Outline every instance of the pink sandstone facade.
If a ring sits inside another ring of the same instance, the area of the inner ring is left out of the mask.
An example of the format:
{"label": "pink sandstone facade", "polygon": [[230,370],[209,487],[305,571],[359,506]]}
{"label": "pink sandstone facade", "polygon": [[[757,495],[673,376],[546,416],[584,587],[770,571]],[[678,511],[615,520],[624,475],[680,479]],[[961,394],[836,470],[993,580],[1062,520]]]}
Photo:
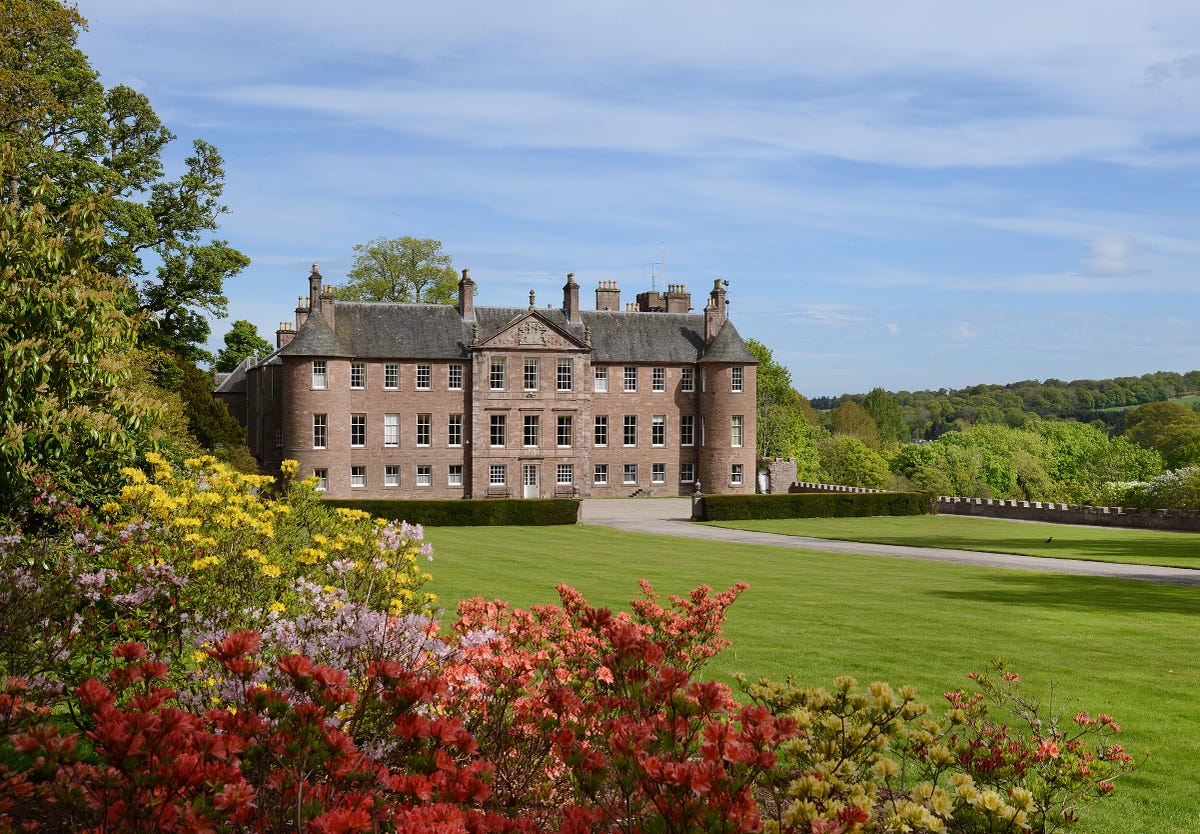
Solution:
{"label": "pink sandstone facade", "polygon": [[476,307],[470,270],[463,270],[457,305],[337,302],[314,265],[307,297],[297,306],[295,327],[285,322],[277,333],[277,351],[267,358],[250,358],[217,384],[216,394],[247,427],[249,447],[265,470],[276,471],[284,458],[300,461],[300,473],[319,476],[329,496],[338,498],[589,497],[692,494],[697,482],[705,493],[754,492],[756,362],[726,315],[726,290],[718,279],[702,314],[690,313],[690,296],[681,285],[670,285],[666,293],[642,293],[622,311],[616,282],[602,281],[596,291],[596,311],[579,310],[579,285],[568,275],[561,309],[527,308]]}

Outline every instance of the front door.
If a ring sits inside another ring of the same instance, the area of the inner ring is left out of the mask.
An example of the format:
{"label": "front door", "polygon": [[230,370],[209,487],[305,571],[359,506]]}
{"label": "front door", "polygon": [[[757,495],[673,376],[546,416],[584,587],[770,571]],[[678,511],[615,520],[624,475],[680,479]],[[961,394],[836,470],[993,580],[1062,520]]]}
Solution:
{"label": "front door", "polygon": [[524,487],[523,494],[523,498],[536,498],[540,497],[539,490],[539,466],[536,464],[523,464],[523,483]]}

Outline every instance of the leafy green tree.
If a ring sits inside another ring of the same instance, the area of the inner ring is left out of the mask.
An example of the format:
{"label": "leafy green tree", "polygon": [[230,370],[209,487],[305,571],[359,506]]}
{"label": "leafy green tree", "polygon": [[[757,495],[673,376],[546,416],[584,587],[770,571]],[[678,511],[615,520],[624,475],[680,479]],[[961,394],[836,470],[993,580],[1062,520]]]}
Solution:
{"label": "leafy green tree", "polygon": [[451,256],[441,251],[441,241],[404,236],[399,238],[378,237],[366,243],[354,245],[355,256],[348,283],[335,288],[335,295],[341,300],[437,303],[453,303],[457,296],[457,278]]}
{"label": "leafy green tree", "polygon": [[760,342],[748,338],[747,347],[758,362],[756,374],[756,411],[757,455],[759,459],[794,458],[797,463],[797,477],[801,480],[817,479],[821,473],[817,442],[824,433],[819,427],[816,412],[804,397],[793,389],[790,371],[774,359],[772,351]]}
{"label": "leafy green tree", "polygon": [[[73,206],[58,217],[37,199],[58,197],[48,180],[28,191],[31,200],[22,205],[11,201],[0,207],[0,356],[0,402],[0,511],[11,513],[37,491],[35,476],[46,475],[83,500],[95,500],[116,484],[118,469],[134,463],[155,445],[154,424],[160,412],[143,387],[132,385],[139,321],[119,304],[127,284],[101,271],[96,264],[105,239],[97,200]],[[7,175],[17,162],[10,144],[0,150],[0,174]]]}
{"label": "leafy green tree", "polygon": [[1125,416],[1122,437],[1145,448],[1158,451],[1162,456],[1167,468],[1176,469],[1200,464],[1200,414],[1176,402],[1154,402],[1133,409]]}
{"label": "leafy green tree", "polygon": [[862,405],[876,424],[880,444],[888,444],[906,439],[906,429],[901,411],[894,398],[882,388],[878,387],[867,394]]}
{"label": "leafy green tree", "polygon": [[834,434],[846,434],[854,436],[871,449],[879,450],[879,430],[874,420],[865,408],[852,400],[847,400],[831,411],[831,426]]}
{"label": "leafy green tree", "polygon": [[826,480],[830,483],[879,489],[886,489],[892,487],[893,479],[886,460],[877,452],[870,448],[857,437],[847,434],[836,434],[823,438],[818,445],[819,453]]}
{"label": "leafy green tree", "polygon": [[44,176],[58,184],[58,193],[36,195],[54,215],[63,215],[67,206],[94,200],[106,233],[95,255],[101,271],[130,279],[120,298],[130,312],[140,311],[149,315],[142,336],[193,360],[208,357],[200,346],[209,336],[207,314],[225,316],[227,304],[223,285],[250,262],[243,254],[211,236],[226,208],[220,201],[224,186],[223,162],[215,147],[197,139],[182,176],[172,181],[165,177],[162,156],[174,136],[160,121],[145,96],[123,85],[106,90],[76,44],[78,31],[87,23],[73,10],[51,0],[7,0],[0,24],[0,140],[13,144],[17,159],[6,175],[3,201],[14,206],[30,201]]}
{"label": "leafy green tree", "polygon": [[227,373],[233,371],[242,360],[249,356],[269,354],[273,349],[272,345],[260,336],[255,325],[247,320],[237,320],[232,323],[231,328],[224,336],[225,347],[219,351],[214,365],[216,371]]}

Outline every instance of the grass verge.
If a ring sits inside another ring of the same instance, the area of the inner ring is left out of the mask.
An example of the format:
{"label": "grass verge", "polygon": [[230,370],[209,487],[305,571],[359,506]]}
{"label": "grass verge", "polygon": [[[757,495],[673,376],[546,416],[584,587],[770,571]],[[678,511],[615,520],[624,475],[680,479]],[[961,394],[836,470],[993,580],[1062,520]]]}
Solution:
{"label": "grass verge", "polygon": [[930,516],[745,520],[710,523],[714,526],[777,534],[885,544],[995,552],[1054,558],[1067,558],[1093,561],[1200,569],[1200,534],[1164,532],[1036,523],[946,515]]}
{"label": "grass verge", "polygon": [[1089,831],[1182,833],[1200,830],[1200,799],[1191,777],[1200,758],[1200,672],[1196,662],[1200,599],[1195,590],[1157,584],[691,540],[629,533],[606,528],[578,526],[554,528],[444,528],[425,531],[436,550],[431,587],[451,613],[456,600],[476,595],[503,599],[520,606],[558,601],[553,587],[560,582],[575,586],[595,603],[624,608],[637,593],[636,578],[648,578],[660,593],[682,593],[703,582],[722,588],[743,580],[751,587],[731,609],[726,634],[733,644],[709,666],[715,677],[726,680],[735,672],[829,686],[836,674],[915,685],[935,705],[946,690],[968,684],[966,673],[986,668],[993,658],[1004,657],[1034,692],[1056,687],[1056,702],[1072,714],[1079,709],[1110,712],[1125,726],[1125,746],[1148,761],[1119,787],[1118,796],[1088,812]]}

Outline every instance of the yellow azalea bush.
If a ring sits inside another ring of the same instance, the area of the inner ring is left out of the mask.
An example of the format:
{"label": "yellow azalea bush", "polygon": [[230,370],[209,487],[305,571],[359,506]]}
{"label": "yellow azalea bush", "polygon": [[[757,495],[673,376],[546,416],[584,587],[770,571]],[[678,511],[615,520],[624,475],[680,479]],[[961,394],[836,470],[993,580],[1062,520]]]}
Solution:
{"label": "yellow azalea bush", "polygon": [[421,559],[429,553],[418,527],[391,524],[361,511],[323,506],[315,478],[293,480],[298,466],[294,460],[283,462],[283,479],[237,472],[212,457],[188,459],[183,469],[176,469],[159,456],[149,455],[150,473],[130,468],[122,470],[129,483],[121,489],[120,501],[103,505],[102,518],[125,544],[138,543],[141,560],[168,564],[187,579],[188,596],[208,608],[223,609],[228,629],[257,627],[268,612],[287,613],[298,600],[297,582],[302,580],[343,590],[347,600],[397,613],[423,610],[436,599],[417,592],[431,577],[421,569]]}
{"label": "yellow azalea bush", "polygon": [[[1021,693],[1020,679],[997,660],[994,672],[969,675],[978,691],[955,690],[945,694],[947,705],[940,721],[910,686],[896,690],[886,683],[872,682],[864,691],[852,676],[837,677],[833,690],[764,681],[742,687],[752,701],[796,721],[797,733],[779,747],[780,766],[761,784],[765,834],[925,832],[929,834],[1030,834],[1047,834],[1077,823],[1081,809],[1114,791],[1113,780],[1132,769],[1133,759],[1113,738],[1122,730],[1108,715],[1062,717]],[[997,708],[1015,727],[991,714]]]}

